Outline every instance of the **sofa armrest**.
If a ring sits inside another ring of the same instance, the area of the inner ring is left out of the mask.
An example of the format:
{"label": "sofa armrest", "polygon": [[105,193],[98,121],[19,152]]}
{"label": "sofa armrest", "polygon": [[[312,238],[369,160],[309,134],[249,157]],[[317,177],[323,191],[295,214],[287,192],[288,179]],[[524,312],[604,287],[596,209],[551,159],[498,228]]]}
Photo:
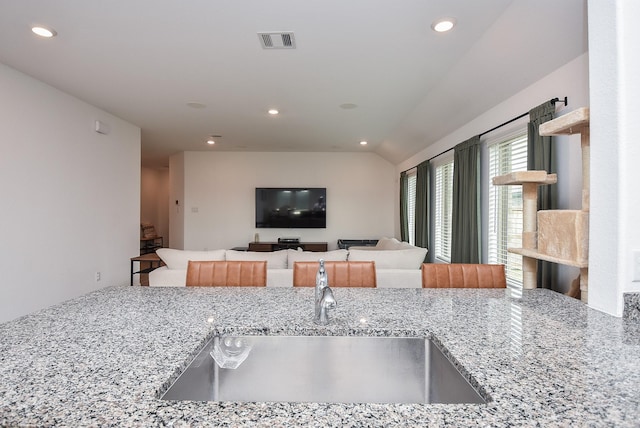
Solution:
{"label": "sofa armrest", "polygon": [[149,286],[163,287],[174,286],[186,286],[186,269],[169,269],[166,265],[153,270],[149,274]]}

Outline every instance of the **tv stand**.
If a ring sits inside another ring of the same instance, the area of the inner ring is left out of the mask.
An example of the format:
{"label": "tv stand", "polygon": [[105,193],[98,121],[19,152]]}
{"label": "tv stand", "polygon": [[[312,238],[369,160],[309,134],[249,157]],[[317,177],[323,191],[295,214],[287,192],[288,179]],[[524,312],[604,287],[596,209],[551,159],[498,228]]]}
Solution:
{"label": "tv stand", "polygon": [[302,248],[304,251],[327,252],[327,242],[302,242],[294,243],[272,242],[250,242],[248,245],[248,251],[270,252],[285,249],[293,249]]}

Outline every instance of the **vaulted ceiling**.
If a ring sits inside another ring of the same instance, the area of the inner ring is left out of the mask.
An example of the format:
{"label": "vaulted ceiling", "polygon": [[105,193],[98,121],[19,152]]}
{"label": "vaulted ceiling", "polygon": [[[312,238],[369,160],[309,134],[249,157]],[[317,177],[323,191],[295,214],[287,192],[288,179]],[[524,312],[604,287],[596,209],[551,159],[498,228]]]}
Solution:
{"label": "vaulted ceiling", "polygon": [[[187,0],[123,0],[101,1],[73,0],[0,0],[0,61],[142,128],[142,161],[145,166],[167,166],[170,154],[186,150],[243,151],[373,151],[394,163],[399,163],[587,50],[586,0]],[[295,49],[263,49],[258,36],[262,32],[292,32]],[[435,33],[430,26],[441,17],[454,17],[457,24],[449,33]],[[51,26],[58,35],[44,40],[29,30],[34,25]],[[204,143],[210,135],[219,135],[213,147]],[[271,107],[279,110],[278,116],[266,113]]]}

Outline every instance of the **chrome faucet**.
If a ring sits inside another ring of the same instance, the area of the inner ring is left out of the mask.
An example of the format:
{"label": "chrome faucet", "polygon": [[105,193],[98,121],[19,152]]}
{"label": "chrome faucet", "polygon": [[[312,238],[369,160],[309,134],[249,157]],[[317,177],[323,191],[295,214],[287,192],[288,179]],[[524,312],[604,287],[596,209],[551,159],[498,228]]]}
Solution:
{"label": "chrome faucet", "polygon": [[316,275],[315,298],[315,310],[314,323],[321,325],[326,325],[329,323],[328,310],[336,308],[337,304],[332,292],[328,284],[327,276],[324,265],[324,259],[319,259],[319,268]]}

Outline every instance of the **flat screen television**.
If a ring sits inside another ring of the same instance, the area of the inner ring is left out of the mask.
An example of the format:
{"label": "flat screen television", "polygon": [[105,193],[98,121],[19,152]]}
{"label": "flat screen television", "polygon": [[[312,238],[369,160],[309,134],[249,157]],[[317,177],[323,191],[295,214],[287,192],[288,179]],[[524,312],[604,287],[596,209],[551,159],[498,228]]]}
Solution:
{"label": "flat screen television", "polygon": [[326,228],[326,188],[255,188],[255,220],[256,228]]}

